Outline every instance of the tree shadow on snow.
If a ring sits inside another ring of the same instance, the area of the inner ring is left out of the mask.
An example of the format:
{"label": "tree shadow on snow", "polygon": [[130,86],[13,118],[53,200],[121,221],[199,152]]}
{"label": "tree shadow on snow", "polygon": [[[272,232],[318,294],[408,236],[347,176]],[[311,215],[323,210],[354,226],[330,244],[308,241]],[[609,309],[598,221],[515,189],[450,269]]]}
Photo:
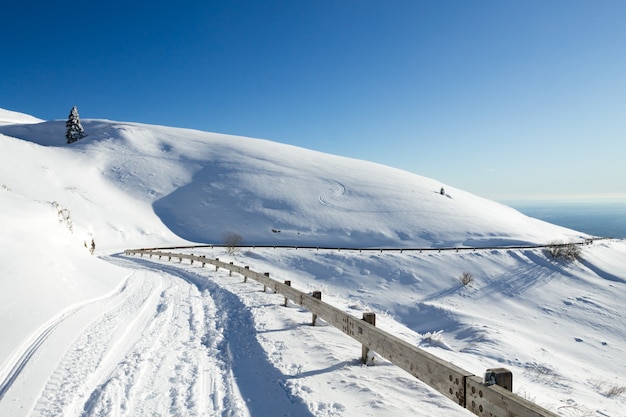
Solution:
{"label": "tree shadow on snow", "polygon": [[306,372],[301,372],[291,376],[287,376],[288,379],[297,379],[329,373],[337,371],[350,366],[361,366],[363,365],[360,359],[356,359],[348,361],[343,361],[322,369],[311,370]]}

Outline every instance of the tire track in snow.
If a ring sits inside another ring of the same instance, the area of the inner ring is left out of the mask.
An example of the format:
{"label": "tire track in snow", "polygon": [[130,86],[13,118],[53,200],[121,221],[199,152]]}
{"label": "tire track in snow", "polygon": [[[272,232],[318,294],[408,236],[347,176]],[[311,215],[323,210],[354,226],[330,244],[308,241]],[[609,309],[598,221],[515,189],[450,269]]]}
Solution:
{"label": "tire track in snow", "polygon": [[[189,265],[174,266],[141,258],[122,258],[129,261],[170,273],[194,285],[209,295],[213,302],[212,325],[222,337],[212,342],[211,359],[220,361],[223,374],[227,379],[221,390],[214,390],[214,394],[225,396],[226,400],[221,414],[215,414],[223,417],[244,415],[275,416],[313,416],[306,403],[299,397],[293,395],[285,385],[285,375],[273,365],[258,340],[255,322],[251,311],[236,294],[223,287],[213,274],[200,274],[192,271]],[[225,276],[221,272],[215,274],[221,277]]]}
{"label": "tire track in snow", "polygon": [[[191,297],[187,298],[193,301],[190,305],[188,319],[188,327],[191,331],[187,337],[179,337],[179,340],[186,340],[185,347],[177,357],[175,368],[176,372],[175,385],[170,390],[170,398],[172,406],[168,412],[169,415],[193,416],[197,415],[234,416],[249,416],[247,409],[236,386],[230,364],[222,360],[223,355],[220,351],[224,338],[219,322],[216,318],[217,308],[211,294],[206,289],[207,283],[205,278],[198,279],[188,276],[177,269],[158,268],[153,262],[139,262],[142,266],[159,271],[164,271],[176,277],[179,284],[189,285]],[[170,346],[162,351],[178,351]],[[158,388],[163,384],[154,384]],[[186,328],[182,323],[180,328]]]}
{"label": "tire track in snow", "polygon": [[[156,362],[163,363],[162,367],[169,369],[171,373],[147,372],[144,379],[133,384],[139,396],[148,397],[163,396],[163,387],[168,386],[167,407],[153,405],[149,407],[142,405],[135,406],[127,415],[151,415],[155,409],[164,415],[179,416],[199,416],[246,417],[250,415],[238,389],[231,368],[231,364],[223,360],[225,354],[221,351],[224,341],[223,329],[219,324],[217,308],[210,292],[206,290],[207,284],[206,278],[194,279],[175,268],[160,268],[152,262],[119,258],[115,262],[133,263],[134,267],[169,274],[176,283],[176,288],[186,288],[189,294],[179,299],[182,303],[174,327],[176,334],[166,333],[161,346],[154,349],[157,353]],[[171,306],[166,301],[160,305]],[[129,404],[137,404],[131,398]],[[141,346],[135,350],[142,351]],[[87,415],[102,415],[95,413]]]}

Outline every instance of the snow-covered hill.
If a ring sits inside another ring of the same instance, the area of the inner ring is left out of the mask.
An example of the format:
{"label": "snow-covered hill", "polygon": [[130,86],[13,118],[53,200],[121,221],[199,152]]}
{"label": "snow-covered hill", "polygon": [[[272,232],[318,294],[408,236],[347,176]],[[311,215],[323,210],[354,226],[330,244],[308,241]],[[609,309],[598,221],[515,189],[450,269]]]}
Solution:
{"label": "snow-covered hill", "polygon": [[[164,229],[154,218],[138,221],[125,207],[123,216],[114,211],[126,204],[143,205],[141,217],[157,215],[169,230],[184,239],[197,242],[218,243],[226,232],[238,232],[250,244],[265,244],[373,246],[485,246],[499,244],[542,243],[557,239],[567,240],[582,239],[580,234],[527,217],[508,207],[480,198],[434,180],[373,163],[334,156],[268,141],[181,129],[89,119],[82,124],[90,136],[71,146],[65,145],[63,121],[1,127],[0,133],[23,140],[4,139],[8,148],[2,168],[12,171],[26,170],[31,174],[9,184],[16,193],[32,198],[64,202],[81,221],[104,235],[97,240],[108,247],[128,243],[128,233],[138,237],[137,244],[151,243],[148,234],[160,234],[153,228]],[[33,156],[26,161],[9,156],[22,153],[24,147],[32,149]],[[445,195],[439,194],[444,185]]]}
{"label": "snow-covered hill", "polygon": [[[261,415],[272,407],[251,394],[237,357],[222,354],[238,338],[251,331],[264,359],[259,365],[286,392],[297,415],[363,415],[357,390],[337,387],[350,371],[360,387],[381,380],[348,361],[344,370],[318,372],[315,367],[331,367],[339,354],[328,347],[312,362],[295,363],[312,345],[290,337],[300,326],[289,329],[285,312],[255,307],[259,300],[232,284],[221,284],[207,271],[200,282],[192,269],[130,262],[113,255],[124,248],[199,243],[221,243],[226,232],[240,233],[248,244],[372,247],[479,247],[583,240],[586,235],[525,216],[515,210],[431,179],[373,163],[335,156],[268,141],[175,128],[100,120],[82,120],[87,138],[66,146],[64,121],[45,121],[0,109],[0,238],[5,249],[0,256],[0,331],[12,335],[0,343],[0,409],[18,415],[83,415],[125,411],[120,414],[163,412],[168,407],[141,405],[131,394],[150,397],[150,390],[190,389],[196,402],[171,408],[170,415],[222,415],[217,410],[227,407],[231,415]],[[320,288],[345,309],[369,308],[386,313],[381,322],[434,353],[478,374],[488,367],[503,366],[513,369],[519,392],[566,416],[578,411],[617,416],[625,404],[624,395],[606,395],[607,389],[624,387],[626,325],[622,310],[626,287],[626,244],[608,241],[585,247],[582,262],[567,263],[548,259],[541,250],[383,254],[258,250],[239,253],[233,260],[307,286]],[[143,360],[130,358],[154,355],[146,346],[157,341],[143,337],[198,340],[193,346],[162,348],[210,358],[202,370],[186,369],[188,381],[153,372],[151,389],[138,380],[120,377],[120,366],[146,375]],[[389,382],[383,393],[403,405],[400,411],[384,400],[367,408],[372,415],[414,413],[411,396]],[[171,326],[180,326],[180,319],[192,326],[190,333],[149,333],[164,310]],[[74,381],[74,398],[55,380],[77,373],[88,374],[86,381]],[[242,308],[250,315],[241,331],[229,330],[230,321]],[[199,377],[213,368],[227,372],[206,387]],[[351,344],[340,335],[323,335],[340,351]],[[446,399],[431,399],[427,389],[418,401],[448,408]],[[476,280],[468,288],[457,283],[461,272],[470,272]],[[271,337],[263,333],[265,326],[287,327]],[[102,337],[101,351],[82,341]],[[299,378],[287,377],[292,366],[300,366]],[[211,393],[214,408],[197,399]],[[92,239],[96,246],[96,258],[87,251]],[[138,314],[131,328],[125,314]],[[181,317],[200,308],[203,316]],[[114,394],[117,406],[104,407]],[[76,351],[101,353],[76,356]],[[84,366],[78,357],[94,362]],[[217,249],[209,255],[226,256]],[[448,413],[465,413],[453,407]]]}
{"label": "snow-covered hill", "polygon": [[39,123],[45,121],[26,114],[2,109],[0,109],[0,125],[13,124],[30,124]]}

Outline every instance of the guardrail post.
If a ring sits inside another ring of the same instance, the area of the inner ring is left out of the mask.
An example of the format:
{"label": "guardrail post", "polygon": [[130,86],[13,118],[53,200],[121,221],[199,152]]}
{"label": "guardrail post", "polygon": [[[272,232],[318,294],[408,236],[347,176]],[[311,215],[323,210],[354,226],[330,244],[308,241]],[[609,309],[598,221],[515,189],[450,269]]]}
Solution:
{"label": "guardrail post", "polygon": [[[263,274],[267,277],[271,276],[270,275],[270,273],[268,272],[266,272]],[[266,292],[266,288],[267,288],[266,284],[264,284],[263,292],[265,293]]]}
{"label": "guardrail post", "polygon": [[[229,276],[232,276],[232,270],[229,270]],[[231,262],[228,264],[233,265],[234,265],[234,262]]]}
{"label": "guardrail post", "polygon": [[205,265],[204,259],[205,261],[205,256],[203,255],[201,256],[202,260],[202,266],[204,269]]}
{"label": "guardrail post", "polygon": [[[311,295],[314,298],[320,300],[322,299],[322,295],[321,291],[313,291]],[[315,326],[317,318],[317,314],[313,313],[312,316],[312,326]]]}
{"label": "guardrail post", "polygon": [[[218,271],[219,270],[219,266],[217,265],[215,265],[215,269],[216,267],[215,271]],[[214,260],[219,262],[219,258],[214,258],[216,259]]]}
{"label": "guardrail post", "polygon": [[193,254],[192,252],[190,260],[190,264],[193,265],[194,261],[193,258]]}
{"label": "guardrail post", "polygon": [[[244,275],[244,283],[246,283],[248,278],[248,277],[245,273]],[[249,266],[244,266],[244,269],[249,270]]]}
{"label": "guardrail post", "polygon": [[[284,283],[286,285],[290,287],[291,287],[291,281],[289,280],[285,280]],[[288,299],[286,296],[284,299],[284,307],[287,307],[288,303]]]}
{"label": "guardrail post", "polygon": [[495,384],[511,392],[512,392],[513,379],[512,372],[505,368],[494,368],[490,369],[487,369],[484,376],[484,385],[491,385]]}
{"label": "guardrail post", "polygon": [[[376,314],[371,312],[364,312],[363,315],[362,320],[374,326],[376,325]],[[362,355],[361,359],[364,364],[367,364],[369,349],[365,344],[362,344]]]}

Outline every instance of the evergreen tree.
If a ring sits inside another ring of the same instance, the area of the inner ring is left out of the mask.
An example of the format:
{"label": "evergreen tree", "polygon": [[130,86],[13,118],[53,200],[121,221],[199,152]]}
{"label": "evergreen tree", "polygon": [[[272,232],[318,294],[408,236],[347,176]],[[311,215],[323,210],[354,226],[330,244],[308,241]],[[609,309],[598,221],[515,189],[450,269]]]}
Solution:
{"label": "evergreen tree", "polygon": [[81,124],[79,115],[76,106],[74,106],[71,111],[66,124],[66,135],[65,135],[68,144],[75,142],[87,136]]}

